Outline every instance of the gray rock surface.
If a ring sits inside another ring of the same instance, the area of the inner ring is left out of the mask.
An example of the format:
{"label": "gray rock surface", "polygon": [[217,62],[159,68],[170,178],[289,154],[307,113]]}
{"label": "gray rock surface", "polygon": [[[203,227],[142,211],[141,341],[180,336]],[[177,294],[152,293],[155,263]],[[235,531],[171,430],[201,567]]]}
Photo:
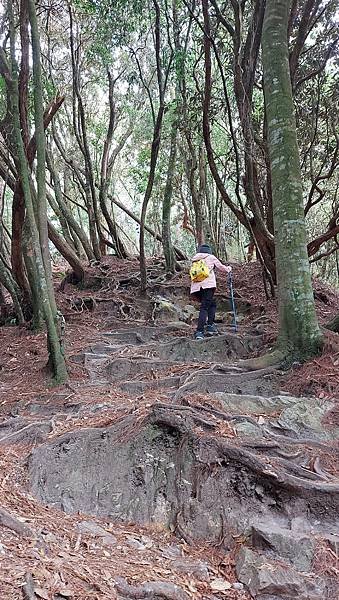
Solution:
{"label": "gray rock surface", "polygon": [[243,336],[241,339],[233,334],[224,334],[212,337],[206,337],[201,343],[191,338],[185,337],[172,339],[171,341],[158,345],[155,349],[156,354],[159,358],[183,362],[202,360],[209,362],[217,361],[221,362],[236,358],[247,357],[252,351],[261,347],[262,343],[259,337]]}
{"label": "gray rock surface", "polygon": [[77,528],[79,533],[92,536],[100,539],[103,544],[109,546],[115,546],[117,542],[116,538],[110,533],[92,521],[83,521],[78,524]]}
{"label": "gray rock surface", "polygon": [[332,437],[338,437],[339,433],[339,429],[329,430],[325,431],[322,425],[322,422],[325,416],[334,406],[333,402],[326,401],[314,398],[310,398],[304,399],[300,398],[282,411],[278,421],[280,425],[289,429],[300,435],[308,436],[311,432],[314,439],[329,439]]}
{"label": "gray rock surface", "polygon": [[238,579],[247,586],[253,598],[260,600],[265,600],[268,598],[279,598],[279,600],[324,600],[324,589],[320,581],[315,580],[314,576],[307,579],[290,567],[281,563],[271,561],[247,548],[243,547],[239,553],[236,564],[236,570]]}
{"label": "gray rock surface", "polygon": [[325,535],[323,539],[327,542],[332,551],[335,553],[338,558],[338,562],[339,560],[339,535],[338,535],[329,534]]}
{"label": "gray rock surface", "polygon": [[176,571],[181,572],[187,575],[193,575],[198,580],[207,582],[210,580],[210,576],[208,566],[206,563],[200,560],[195,560],[187,558],[177,558],[172,561],[171,565]]}
{"label": "gray rock surface", "polygon": [[329,518],[338,511],[339,489],[328,495],[298,478],[293,478],[293,486],[303,485],[299,496],[298,487],[290,493],[292,482],[287,486],[282,485],[266,461],[261,462],[252,454],[233,443],[222,444],[213,438],[196,436],[192,432],[184,411],[158,408],[140,427],[131,415],[109,428],[84,429],[64,435],[33,450],[29,463],[29,473],[32,492],[41,500],[70,512],[80,511],[97,516],[108,516],[113,519],[149,524],[155,523],[174,528],[181,537],[216,542],[224,535],[226,544],[232,540],[232,532],[242,533],[249,525],[274,518],[278,506],[280,516],[286,518],[307,510],[309,514],[322,515],[325,509]]}
{"label": "gray rock surface", "polygon": [[[111,426],[84,429],[82,421],[78,430],[54,437],[34,448],[29,461],[29,475],[31,490],[39,500],[69,512],[81,512],[115,521],[168,528],[187,544],[197,542],[216,544],[226,550],[234,548],[239,537],[253,543],[255,551],[243,547],[238,558],[237,569],[239,581],[234,585],[230,594],[248,598],[247,586],[255,600],[334,600],[337,595],[334,581],[326,580],[327,592],[315,575],[310,573],[315,539],[324,540],[329,531],[328,542],[332,550],[337,547],[337,540],[333,539],[339,507],[339,484],[335,477],[321,468],[321,452],[333,453],[335,430],[326,429],[322,421],[333,403],[322,400],[294,398],[280,392],[279,372],[270,367],[253,373],[233,360],[262,345],[259,337],[227,334],[197,342],[190,338],[176,335],[186,327],[182,322],[158,327],[136,324],[134,329],[123,327],[108,336],[110,344],[96,344],[86,355],[91,384],[112,382],[112,388],[122,387],[125,393],[146,394],[141,400],[141,410],[120,418]],[[216,594],[215,572],[202,561],[187,558],[178,540],[178,545],[160,548],[161,561],[178,572],[190,575],[193,581],[211,582],[206,587],[205,598],[209,600]],[[183,590],[167,586],[167,582],[146,582],[135,587],[120,578],[117,591],[119,599],[134,597],[163,598],[187,598]],[[96,545],[116,544],[115,536],[89,519],[80,524],[79,533],[93,537]],[[144,558],[150,542],[137,532],[124,538],[123,551]],[[108,397],[104,402],[74,409],[80,418],[111,407]],[[159,390],[158,400],[154,392],[146,399],[147,389]]]}
{"label": "gray rock surface", "polygon": [[258,524],[252,527],[252,544],[256,549],[273,552],[279,557],[289,561],[296,570],[307,572],[311,570],[312,562],[314,556],[315,546],[315,540],[308,535],[304,534],[297,534],[272,522],[268,524]]}

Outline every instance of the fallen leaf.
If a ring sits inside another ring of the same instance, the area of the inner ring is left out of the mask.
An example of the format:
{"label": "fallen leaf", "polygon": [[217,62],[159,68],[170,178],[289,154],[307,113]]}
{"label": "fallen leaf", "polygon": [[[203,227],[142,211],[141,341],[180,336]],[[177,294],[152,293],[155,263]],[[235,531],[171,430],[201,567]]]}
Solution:
{"label": "fallen leaf", "polygon": [[44,600],[49,600],[49,595],[47,591],[40,588],[34,588],[34,591],[36,595]]}
{"label": "fallen leaf", "polygon": [[231,583],[223,579],[219,578],[215,579],[210,582],[210,588],[214,591],[225,591],[231,589],[232,587]]}
{"label": "fallen leaf", "polygon": [[74,596],[74,594],[71,589],[65,588],[58,591],[58,594],[66,598],[70,598]]}
{"label": "fallen leaf", "polygon": [[102,570],[102,572],[105,578],[107,579],[111,579],[112,577],[111,573],[107,570],[103,569],[105,570]]}
{"label": "fallen leaf", "polygon": [[191,592],[196,593],[197,591],[196,587],[194,586],[193,582],[188,582],[187,585],[187,589]]}

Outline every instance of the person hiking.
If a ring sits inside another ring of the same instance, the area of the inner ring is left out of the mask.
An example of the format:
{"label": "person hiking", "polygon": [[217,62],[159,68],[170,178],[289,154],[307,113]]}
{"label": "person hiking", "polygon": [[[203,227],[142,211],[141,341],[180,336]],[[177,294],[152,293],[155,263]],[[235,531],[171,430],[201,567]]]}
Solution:
{"label": "person hiking", "polygon": [[216,310],[216,302],[214,297],[216,289],[216,282],[215,269],[225,273],[230,273],[232,268],[220,262],[212,252],[211,247],[205,243],[199,246],[197,253],[192,259],[192,265],[190,273],[192,282],[190,293],[201,302],[197,328],[195,335],[195,339],[204,339],[206,322],[207,320],[206,334],[209,336],[219,333],[214,322]]}

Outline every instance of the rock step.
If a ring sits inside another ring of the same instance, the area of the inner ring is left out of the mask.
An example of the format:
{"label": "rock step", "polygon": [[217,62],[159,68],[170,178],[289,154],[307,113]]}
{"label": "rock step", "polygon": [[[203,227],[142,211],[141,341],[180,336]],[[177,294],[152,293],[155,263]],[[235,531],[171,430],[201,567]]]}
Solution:
{"label": "rock step", "polygon": [[120,357],[122,358],[117,358],[109,362],[104,368],[104,373],[102,373],[107,379],[107,381],[113,382],[117,380],[125,379],[128,380],[138,375],[151,375],[155,380],[157,377],[157,373],[163,371],[167,371],[173,368],[178,368],[178,362],[167,360],[158,360],[146,358],[128,358]]}
{"label": "rock step", "polygon": [[231,393],[240,395],[247,394],[259,395],[265,397],[270,397],[276,395],[279,391],[278,372],[271,369],[266,369],[256,372],[243,371],[237,366],[231,364],[211,370],[202,371],[198,370],[192,372],[186,379],[182,378],[181,385],[176,394],[176,400],[193,393],[200,393],[204,394],[208,393],[223,392]]}
{"label": "rock step", "polygon": [[178,332],[191,331],[191,327],[184,323],[178,322],[180,323],[174,323],[162,326],[146,326],[134,325],[136,327],[106,332],[103,335],[113,341],[122,344],[133,344],[135,345],[144,344],[153,340],[158,340],[165,337],[166,338],[173,336],[174,333]]}
{"label": "rock step", "polygon": [[181,337],[172,338],[170,341],[151,346],[147,346],[147,349],[154,352],[157,357],[161,359],[171,359],[178,362],[190,362],[194,361],[205,362],[209,362],[234,360],[238,358],[245,358],[254,351],[262,347],[262,339],[258,336],[238,336],[235,334],[224,334],[211,337],[206,337],[202,340],[197,341],[191,338]]}
{"label": "rock step", "polygon": [[145,392],[145,391],[157,389],[165,389],[169,391],[171,390],[175,391],[179,387],[181,378],[180,376],[174,376],[167,377],[151,380],[145,380],[147,381],[139,380],[125,381],[119,384],[119,388],[123,391],[132,394],[140,394]]}

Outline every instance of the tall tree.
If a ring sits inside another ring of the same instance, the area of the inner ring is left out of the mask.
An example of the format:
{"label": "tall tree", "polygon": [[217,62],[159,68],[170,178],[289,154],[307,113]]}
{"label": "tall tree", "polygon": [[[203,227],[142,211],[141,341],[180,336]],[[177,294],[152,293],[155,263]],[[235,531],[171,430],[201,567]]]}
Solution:
{"label": "tall tree", "polygon": [[177,138],[178,134],[177,113],[177,108],[175,108],[175,115],[171,124],[170,145],[170,151],[168,164],[167,175],[163,198],[162,219],[162,240],[167,272],[175,272],[175,257],[171,239],[171,208],[173,188],[173,184],[175,167],[177,150]]}
{"label": "tall tree", "polygon": [[20,125],[19,94],[16,53],[15,27],[12,0],[9,0],[7,5],[9,25],[10,43],[10,65],[3,51],[1,55],[1,59],[5,68],[6,75],[5,79],[9,94],[9,112],[11,121],[15,162],[22,186],[24,199],[27,213],[26,218],[26,227],[30,234],[32,254],[30,262],[32,266],[32,279],[31,284],[34,288],[34,296],[45,319],[48,335],[49,358],[55,379],[59,382],[64,381],[67,377],[66,365],[58,333],[58,317],[51,279],[50,265],[46,264],[49,259],[47,244],[47,220],[45,190],[45,147],[43,119],[39,36],[35,5],[34,0],[29,0],[28,7],[32,34],[33,74],[35,91],[34,100],[34,113],[36,130],[35,134],[37,151],[39,157],[37,166],[38,176],[38,191],[36,195],[30,176],[30,171]]}
{"label": "tall tree", "polygon": [[140,249],[140,265],[141,293],[145,293],[147,285],[147,272],[145,246],[145,229],[147,210],[152,193],[154,182],[156,168],[159,152],[163,120],[165,109],[165,94],[169,69],[172,58],[172,53],[167,69],[164,74],[162,62],[161,39],[161,15],[160,6],[157,0],[153,0],[154,11],[155,13],[154,36],[155,55],[158,91],[158,101],[159,103],[156,118],[152,104],[152,110],[154,126],[148,179],[141,210],[139,243]]}
{"label": "tall tree", "polygon": [[307,250],[307,242],[303,202],[302,183],[289,64],[289,57],[287,35],[291,0],[267,0],[263,26],[262,47],[262,56],[264,72],[264,88],[272,187],[273,215],[274,223],[279,309],[279,328],[278,347],[283,353],[303,358],[317,353],[321,347],[322,339],[316,315]]}

